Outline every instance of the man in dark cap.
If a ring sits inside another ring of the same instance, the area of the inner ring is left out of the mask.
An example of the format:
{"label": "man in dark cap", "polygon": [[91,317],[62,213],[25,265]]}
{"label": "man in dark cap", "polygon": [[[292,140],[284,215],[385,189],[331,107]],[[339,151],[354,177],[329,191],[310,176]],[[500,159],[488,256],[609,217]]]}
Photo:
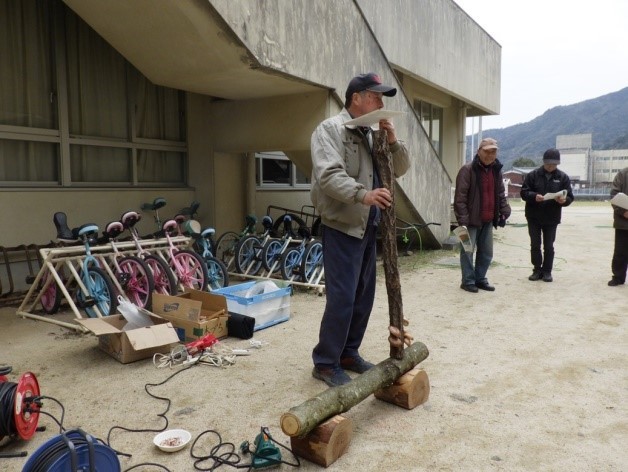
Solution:
{"label": "man in dark cap", "polygon": [[[312,375],[333,387],[351,381],[345,370],[363,373],[374,365],[361,357],[358,351],[366,330],[374,300],[376,277],[376,229],[380,216],[380,211],[393,205],[390,190],[382,187],[372,157],[373,138],[370,126],[363,127],[344,124],[351,120],[383,108],[382,96],[393,97],[396,93],[396,88],[383,84],[378,74],[368,73],[354,77],[348,85],[345,96],[345,107],[339,114],[324,121],[317,127],[311,137],[312,177],[311,199],[321,217],[326,294],[326,305],[320,327],[319,340],[312,353],[314,367]],[[386,131],[395,177],[403,175],[410,167],[408,152],[403,142],[397,139],[393,123],[387,119],[379,120],[379,129]]]}
{"label": "man in dark cap", "polygon": [[496,288],[488,282],[486,275],[493,258],[493,229],[499,226],[503,227],[511,212],[505,193],[505,187],[501,170],[502,165],[497,158],[498,145],[496,139],[490,138],[481,139],[476,155],[472,161],[462,166],[457,175],[454,199],[454,211],[458,224],[467,228],[470,242],[475,249],[475,261],[472,253],[466,253],[464,247],[461,247],[460,258],[462,277],[460,288],[471,293],[476,293],[480,290],[492,292]]}
{"label": "man in dark cap", "polygon": [[561,221],[562,208],[570,205],[574,199],[569,176],[557,168],[560,163],[560,152],[556,149],[550,148],[543,154],[543,165],[527,174],[522,185],[520,196],[526,202],[525,211],[531,243],[530,248],[533,273],[527,278],[532,281],[542,280],[546,282],[553,282],[552,272],[554,257],[554,243],[558,225]]}

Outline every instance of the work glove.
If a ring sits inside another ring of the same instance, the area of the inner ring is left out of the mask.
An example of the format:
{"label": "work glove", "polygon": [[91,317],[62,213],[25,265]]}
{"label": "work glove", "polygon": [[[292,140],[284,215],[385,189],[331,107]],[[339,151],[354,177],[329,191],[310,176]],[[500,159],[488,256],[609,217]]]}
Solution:
{"label": "work glove", "polygon": [[506,224],[506,219],[505,215],[500,215],[499,222],[498,221],[498,226],[504,228]]}

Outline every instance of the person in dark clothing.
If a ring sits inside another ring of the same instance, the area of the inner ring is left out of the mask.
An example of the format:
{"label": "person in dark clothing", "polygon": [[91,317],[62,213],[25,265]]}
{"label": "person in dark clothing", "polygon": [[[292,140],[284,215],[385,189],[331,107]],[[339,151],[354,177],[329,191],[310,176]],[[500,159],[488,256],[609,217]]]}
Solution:
{"label": "person in dark clothing", "polygon": [[[628,210],[613,204],[613,226],[615,230],[614,249],[611,265],[612,273],[612,277],[607,286],[616,286],[625,284],[628,267]],[[611,187],[610,196],[613,197],[619,193],[628,194],[628,167],[622,169],[616,174]]]}
{"label": "person in dark clothing", "polygon": [[543,154],[543,165],[527,174],[522,185],[520,194],[525,203],[525,215],[527,220],[530,239],[531,262],[533,266],[533,273],[527,278],[532,281],[542,280],[546,282],[553,282],[552,270],[555,252],[554,245],[558,225],[561,221],[562,208],[570,205],[574,199],[569,176],[557,168],[560,163],[560,152],[556,149],[550,148]]}
{"label": "person in dark clothing", "polygon": [[479,289],[487,291],[494,291],[495,287],[489,283],[486,274],[493,257],[493,228],[503,227],[512,210],[507,201],[501,169],[502,165],[497,158],[498,145],[495,139],[486,138],[481,141],[477,152],[472,162],[465,164],[459,171],[456,178],[456,185],[454,199],[454,211],[458,224],[467,228],[471,244],[476,248],[475,265],[473,259],[473,255],[465,252],[461,244],[460,260],[462,275],[462,281],[460,288],[468,292],[477,293]]}

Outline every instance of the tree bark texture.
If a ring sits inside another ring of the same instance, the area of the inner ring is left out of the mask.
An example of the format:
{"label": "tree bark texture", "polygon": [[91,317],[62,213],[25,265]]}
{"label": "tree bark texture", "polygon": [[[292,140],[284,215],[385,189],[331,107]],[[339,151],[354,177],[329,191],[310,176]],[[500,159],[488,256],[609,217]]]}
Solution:
{"label": "tree bark texture", "polygon": [[[397,246],[394,202],[394,190],[395,186],[392,159],[387,140],[387,133],[381,130],[374,132],[373,144],[374,148],[373,154],[376,167],[379,174],[381,185],[389,190],[393,198],[393,204],[388,208],[381,211],[382,254],[388,299],[389,309],[390,325],[398,329],[401,335],[401,342],[404,338],[403,315],[403,309],[400,280],[397,259]],[[404,346],[402,341],[400,348],[391,344],[390,349],[390,357],[396,359],[402,359]]]}
{"label": "tree bark texture", "polygon": [[416,342],[403,351],[401,359],[386,359],[366,372],[356,377],[350,382],[341,386],[330,388],[318,395],[291,409],[282,415],[280,421],[283,432],[289,436],[303,437],[322,422],[335,415],[341,414],[359,403],[374,392],[392,385],[398,378],[428,357],[429,352],[426,346],[420,342]]}

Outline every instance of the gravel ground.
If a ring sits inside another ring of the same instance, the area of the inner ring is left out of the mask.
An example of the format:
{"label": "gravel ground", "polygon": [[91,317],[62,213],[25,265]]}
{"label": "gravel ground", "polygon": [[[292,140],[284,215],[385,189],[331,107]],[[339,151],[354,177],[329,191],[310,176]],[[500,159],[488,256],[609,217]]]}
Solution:
{"label": "gravel ground", "polygon": [[[419,253],[399,259],[405,316],[411,320],[410,332],[430,349],[430,356],[420,365],[430,377],[431,394],[427,403],[408,411],[369,397],[344,415],[353,421],[353,438],[347,452],[327,469],[331,471],[537,471],[628,471],[628,378],[626,369],[628,286],[608,287],[613,236],[610,205],[575,204],[566,209],[557,237],[554,283],[530,282],[529,243],[521,204],[515,206],[508,226],[495,233],[495,260],[488,274],[497,291],[472,294],[459,290],[460,276],[456,253],[448,250]],[[186,370],[155,367],[150,359],[122,366],[97,348],[96,338],[48,323],[19,318],[14,307],[0,308],[0,365],[12,365],[11,383],[27,370],[36,374],[42,394],[57,399],[64,407],[63,426],[68,429],[81,428],[133,457],[120,457],[122,471],[147,461],[167,467],[141,466],[132,470],[195,471],[190,445],[176,453],[162,453],[151,442],[157,431],[165,428],[167,401],[150,397],[146,391],[171,400],[167,414],[168,428],[185,428],[194,438],[210,429],[238,448],[245,439],[252,442],[264,425],[281,445],[290,445],[278,424],[281,414],[325,389],[324,384],[311,377],[311,350],[316,341],[325,298],[309,292],[297,292],[291,299],[291,320],[255,333],[254,339],[264,343],[230,367],[196,366]],[[380,362],[388,356],[387,333],[388,309],[383,270],[380,266],[376,303],[361,353],[372,362]],[[47,431],[36,432],[29,441],[0,441],[0,452],[28,451],[29,456],[60,431],[53,419],[43,414],[38,421]],[[208,455],[217,436],[205,433],[194,448],[196,455]],[[0,458],[0,470],[20,471],[28,458]],[[60,421],[63,412],[53,400],[44,400],[43,410]],[[221,344],[234,348],[251,348],[248,341],[228,337]],[[318,470],[322,467],[302,460],[301,470]],[[282,449],[283,459],[294,461],[289,452]],[[128,432],[114,427],[156,431]],[[67,313],[55,315],[56,319],[72,319]],[[207,470],[211,464],[204,462],[197,467]],[[233,470],[225,465],[218,470]]]}

